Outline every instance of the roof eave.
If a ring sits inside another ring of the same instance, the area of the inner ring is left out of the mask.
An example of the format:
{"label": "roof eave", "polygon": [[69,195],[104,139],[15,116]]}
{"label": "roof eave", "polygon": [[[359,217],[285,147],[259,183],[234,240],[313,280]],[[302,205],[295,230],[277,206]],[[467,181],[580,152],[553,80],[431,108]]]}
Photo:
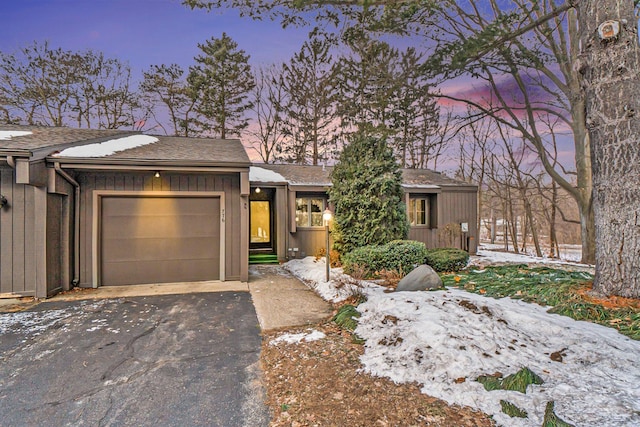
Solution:
{"label": "roof eave", "polygon": [[251,163],[249,161],[245,162],[228,162],[218,161],[214,162],[208,161],[179,160],[147,159],[117,159],[101,157],[99,158],[79,158],[48,156],[47,161],[60,164],[64,167],[80,169],[92,169],[99,170],[104,169],[109,170],[118,169],[147,170],[154,169],[189,168],[195,169],[202,168],[235,168],[248,169]]}

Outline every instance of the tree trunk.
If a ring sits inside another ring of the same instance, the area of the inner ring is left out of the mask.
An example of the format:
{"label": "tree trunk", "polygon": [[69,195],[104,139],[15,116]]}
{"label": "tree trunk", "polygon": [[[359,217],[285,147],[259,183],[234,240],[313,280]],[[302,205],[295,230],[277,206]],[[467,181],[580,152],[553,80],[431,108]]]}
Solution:
{"label": "tree trunk", "polygon": [[549,240],[550,248],[549,257],[552,258],[560,257],[559,249],[557,250],[558,243],[556,233],[556,223],[557,209],[558,187],[554,180],[552,183],[552,197],[551,204],[550,208],[551,210],[549,218]]}
{"label": "tree trunk", "polygon": [[[586,121],[590,136],[593,171],[593,206],[596,248],[596,273],[594,281],[594,290],[605,295],[615,295],[640,298],[640,77],[640,49],[638,41],[637,25],[633,0],[584,0],[578,3],[582,53],[579,68],[584,77],[584,86],[586,97]],[[604,28],[605,40],[599,33],[599,26],[609,20],[619,27],[619,34],[607,39],[608,28]]]}

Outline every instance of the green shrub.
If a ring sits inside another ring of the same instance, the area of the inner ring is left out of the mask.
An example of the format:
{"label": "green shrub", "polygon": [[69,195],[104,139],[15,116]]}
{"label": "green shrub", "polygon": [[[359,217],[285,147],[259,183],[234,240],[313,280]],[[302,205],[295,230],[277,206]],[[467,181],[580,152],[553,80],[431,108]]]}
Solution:
{"label": "green shrub", "polygon": [[378,273],[385,271],[395,271],[403,275],[413,270],[418,265],[425,263],[426,249],[424,243],[415,241],[403,240],[395,240],[384,245],[376,246],[367,246],[355,249],[343,257],[344,272],[350,275],[356,271],[363,272],[367,278],[376,277]]}
{"label": "green shrub", "polygon": [[425,255],[426,259],[426,263],[438,272],[451,272],[460,270],[466,267],[469,260],[469,254],[465,251],[453,248],[440,248],[434,249],[427,250]]}

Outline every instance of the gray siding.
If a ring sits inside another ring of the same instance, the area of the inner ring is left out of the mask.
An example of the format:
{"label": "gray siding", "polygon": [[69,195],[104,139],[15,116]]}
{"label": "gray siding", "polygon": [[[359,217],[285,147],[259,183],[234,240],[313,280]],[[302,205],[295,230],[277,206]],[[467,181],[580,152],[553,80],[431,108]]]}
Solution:
{"label": "gray siding", "polygon": [[288,247],[292,249],[298,247],[298,251],[294,253],[292,252],[288,253],[290,258],[300,258],[304,256],[315,256],[319,250],[326,246],[326,234],[324,228],[302,228],[298,227],[296,233],[291,233]]}
{"label": "gray siding", "polygon": [[[475,190],[465,190],[453,188],[443,188],[442,193],[438,195],[438,227],[441,231],[447,224],[451,223],[460,224],[464,222],[468,223],[469,231],[466,235],[459,238],[454,246],[459,248],[463,247],[465,237],[469,240],[469,252],[474,255],[477,250],[477,194]],[[439,247],[445,244],[440,237]]]}
{"label": "gray siding", "polygon": [[47,297],[62,290],[62,284],[65,277],[66,263],[64,257],[65,250],[64,246],[68,243],[64,235],[63,223],[64,215],[63,211],[65,203],[62,195],[50,194],[47,197],[47,223],[46,253],[47,265],[46,263],[47,283]]}
{"label": "gray siding", "polygon": [[161,178],[155,178],[151,172],[131,173],[106,172],[102,173],[88,172],[80,172],[77,178],[81,188],[80,243],[80,286],[91,287],[93,278],[92,263],[93,191],[98,190],[133,191],[205,191],[209,192],[214,191],[225,193],[225,231],[226,235],[225,260],[226,280],[240,280],[242,268],[241,261],[241,254],[240,229],[249,225],[242,223],[240,192],[240,173],[216,174],[196,174],[162,173]]}
{"label": "gray siding", "polygon": [[[425,226],[416,226],[410,227],[408,239],[424,242],[428,248],[451,246],[458,248],[465,248],[468,240],[468,249],[471,254],[475,254],[477,250],[477,192],[473,189],[450,187],[444,187],[441,192],[436,195],[435,204],[436,214],[432,220],[435,224],[432,228]],[[318,250],[326,246],[326,237],[324,228],[297,228],[289,236],[288,249],[298,248],[297,253],[287,251],[288,258],[300,258],[303,253],[307,256],[314,256]],[[443,231],[446,225],[450,223],[460,224],[464,222],[468,223],[469,231],[466,235],[455,238],[452,243],[443,238]],[[420,195],[428,196],[434,193],[415,193],[414,196]],[[295,192],[290,192],[289,198],[295,198]],[[406,198],[407,204],[410,197],[407,192]],[[295,209],[291,203],[288,210]],[[277,204],[280,209],[284,204]]]}
{"label": "gray siding", "polygon": [[284,262],[287,258],[287,241],[288,209],[284,208],[288,205],[287,201],[288,191],[284,186],[276,187],[275,201],[274,199],[275,207],[274,211],[275,217],[275,231],[277,236],[276,241],[276,246],[275,250],[279,260]]}
{"label": "gray siding", "polygon": [[7,198],[9,204],[0,211],[0,280],[0,293],[14,293],[22,295],[35,295],[36,289],[36,270],[37,258],[36,254],[35,200],[34,187],[15,183],[15,170],[6,166],[0,168],[0,193]]}

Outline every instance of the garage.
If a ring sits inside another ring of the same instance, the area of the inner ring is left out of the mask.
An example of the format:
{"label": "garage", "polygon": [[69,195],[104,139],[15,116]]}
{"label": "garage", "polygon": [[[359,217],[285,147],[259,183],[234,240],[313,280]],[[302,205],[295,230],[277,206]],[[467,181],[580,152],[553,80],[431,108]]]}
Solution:
{"label": "garage", "polygon": [[100,199],[100,229],[99,233],[100,285],[122,285],[224,280],[221,270],[221,249],[224,239],[221,226],[221,197],[206,196],[154,195],[103,195]]}

